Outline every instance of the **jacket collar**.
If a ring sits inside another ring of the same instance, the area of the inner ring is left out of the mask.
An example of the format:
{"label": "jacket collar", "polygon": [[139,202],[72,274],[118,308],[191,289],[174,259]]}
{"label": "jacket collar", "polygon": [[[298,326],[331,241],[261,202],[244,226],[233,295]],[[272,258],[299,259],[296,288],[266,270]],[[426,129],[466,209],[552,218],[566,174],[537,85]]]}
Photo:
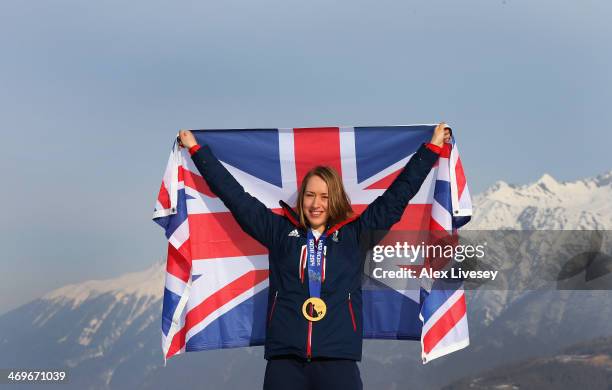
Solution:
{"label": "jacket collar", "polygon": [[279,203],[282,209],[283,213],[284,216],[289,219],[289,220],[294,226],[299,227],[300,227],[299,221],[299,217],[295,211],[285,202],[282,200],[280,200]]}
{"label": "jacket collar", "polygon": [[341,222],[336,224],[327,230],[326,234],[329,236],[330,235],[337,231],[343,226],[359,218],[359,215],[356,214]]}
{"label": "jacket collar", "polygon": [[[297,227],[300,227],[299,221],[299,217],[295,211],[284,201],[280,200],[279,203],[283,211],[284,216],[287,217],[292,224]],[[359,214],[356,214],[341,222],[334,225],[326,230],[326,235],[328,236],[339,230],[343,226],[359,218]]]}

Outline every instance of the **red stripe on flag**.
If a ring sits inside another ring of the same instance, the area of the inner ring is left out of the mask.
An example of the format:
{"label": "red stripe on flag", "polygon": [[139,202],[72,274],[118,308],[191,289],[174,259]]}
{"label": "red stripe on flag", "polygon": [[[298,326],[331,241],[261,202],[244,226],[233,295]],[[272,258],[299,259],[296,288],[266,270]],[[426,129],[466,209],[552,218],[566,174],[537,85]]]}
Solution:
{"label": "red stripe on flag", "polygon": [[466,179],[462,164],[460,159],[458,159],[455,166],[455,174],[457,183],[458,193],[458,198],[461,198],[464,188],[465,190],[466,183]]}
{"label": "red stripe on flag", "polygon": [[191,267],[192,265],[189,256],[184,256],[189,253],[183,247],[189,247],[189,239],[177,250],[170,242],[168,245],[168,251],[166,269],[167,272],[180,279],[184,282],[188,281],[190,277]]}
{"label": "red stripe on flag", "polygon": [[334,168],[342,178],[341,164],[339,128],[335,127],[327,127],[323,128],[294,128],[294,143],[296,167],[297,186],[300,188],[302,180],[306,173],[312,168],[318,165],[325,165]]}
{"label": "red stripe on flag", "polygon": [[388,175],[376,182],[365,188],[368,189],[387,189],[392,183],[398,175],[402,172],[403,168],[402,166],[402,168]]}
{"label": "red stripe on flag", "polygon": [[195,214],[189,215],[190,235],[192,242],[191,246],[193,259],[204,259],[243,256],[268,254],[267,249],[243,231],[234,218],[229,212],[217,212],[219,213],[199,214]]}
{"label": "red stripe on flag", "polygon": [[162,181],[160,190],[158,196],[158,200],[164,209],[169,209],[171,206],[170,201],[169,194],[165,186],[165,185],[164,181]]}
{"label": "red stripe on flag", "polygon": [[429,330],[423,338],[423,348],[425,353],[429,353],[466,314],[466,307],[465,296],[463,293],[460,298],[448,309]]}
{"label": "red stripe on flag", "polygon": [[252,270],[233,281],[211,295],[187,313],[185,320],[185,326],[187,331],[204,320],[211,314],[218,309],[222,307],[235,298],[268,278],[269,270]]}
{"label": "red stripe on flag", "polygon": [[420,230],[418,231],[428,230],[429,222],[431,215],[432,204],[408,204],[408,205],[400,221],[392,227],[392,230]]}
{"label": "red stripe on flag", "polygon": [[183,172],[184,181],[186,186],[190,187],[207,196],[213,198],[218,198],[210,189],[203,177],[188,170],[179,167],[179,173]]}
{"label": "red stripe on flag", "polygon": [[436,231],[446,231],[446,229],[441,225],[433,218],[431,218],[430,221],[429,230]]}
{"label": "red stripe on flag", "polygon": [[173,338],[170,346],[168,351],[166,355],[166,359],[170,358],[171,357],[180,351],[183,346],[185,345],[186,329],[187,328],[183,327],[175,334]]}

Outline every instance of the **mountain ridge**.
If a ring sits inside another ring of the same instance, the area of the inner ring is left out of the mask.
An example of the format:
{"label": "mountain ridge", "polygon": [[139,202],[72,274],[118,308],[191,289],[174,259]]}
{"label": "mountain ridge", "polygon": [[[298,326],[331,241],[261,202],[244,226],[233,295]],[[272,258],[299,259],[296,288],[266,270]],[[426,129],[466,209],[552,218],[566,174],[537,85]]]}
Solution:
{"label": "mountain ridge", "polygon": [[474,196],[474,216],[465,229],[472,230],[506,229],[527,230],[612,230],[612,214],[609,209],[609,199],[612,199],[612,170],[593,177],[571,181],[559,182],[548,174],[544,174],[535,182],[522,185],[509,184],[502,181],[497,182],[482,193]]}

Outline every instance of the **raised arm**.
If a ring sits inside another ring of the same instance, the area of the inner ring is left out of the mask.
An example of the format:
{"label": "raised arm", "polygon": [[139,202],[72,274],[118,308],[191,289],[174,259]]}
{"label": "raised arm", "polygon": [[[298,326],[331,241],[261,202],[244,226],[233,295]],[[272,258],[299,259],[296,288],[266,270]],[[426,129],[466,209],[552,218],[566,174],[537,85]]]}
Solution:
{"label": "raised arm", "polygon": [[277,228],[281,222],[282,217],[275,214],[256,198],[247,193],[244,189],[214,155],[208,145],[199,145],[191,132],[187,130],[180,130],[179,135],[179,140],[183,147],[189,149],[193,162],[202,176],[206,181],[212,192],[216,194],[230,211],[244,231],[268,248],[272,246]]}
{"label": "raised arm", "polygon": [[430,144],[423,144],[411,158],[402,171],[384,193],[373,201],[361,215],[359,219],[361,230],[387,230],[400,220],[409,201],[416,194],[438,158],[442,145],[450,140],[450,130],[445,123],[441,123],[435,128]]}

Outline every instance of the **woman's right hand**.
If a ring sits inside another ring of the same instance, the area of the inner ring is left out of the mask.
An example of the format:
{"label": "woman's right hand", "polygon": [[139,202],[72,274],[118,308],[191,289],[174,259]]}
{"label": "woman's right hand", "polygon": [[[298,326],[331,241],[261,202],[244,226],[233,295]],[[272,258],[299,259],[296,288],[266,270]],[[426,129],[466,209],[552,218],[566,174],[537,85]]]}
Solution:
{"label": "woman's right hand", "polygon": [[450,127],[446,123],[442,122],[437,125],[434,131],[432,138],[430,142],[431,143],[439,147],[442,147],[444,143],[449,143],[451,138],[451,134]]}
{"label": "woman's right hand", "polygon": [[187,130],[180,130],[179,133],[179,140],[183,147],[189,149],[194,146],[197,145],[197,141],[195,137],[191,131]]}

